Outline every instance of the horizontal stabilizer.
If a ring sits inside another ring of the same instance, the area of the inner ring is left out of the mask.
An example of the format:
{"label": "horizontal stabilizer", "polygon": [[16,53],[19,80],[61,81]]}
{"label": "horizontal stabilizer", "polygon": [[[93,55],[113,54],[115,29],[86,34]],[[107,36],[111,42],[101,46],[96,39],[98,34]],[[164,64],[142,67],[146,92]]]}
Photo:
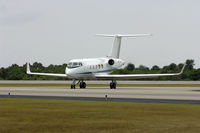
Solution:
{"label": "horizontal stabilizer", "polygon": [[98,36],[111,37],[140,37],[147,36],[151,36],[151,34],[95,34]]}
{"label": "horizontal stabilizer", "polygon": [[152,34],[96,34],[97,36],[110,37],[114,37],[114,42],[112,48],[112,50],[109,56],[109,57],[118,58],[119,58],[120,53],[121,41],[122,37],[140,37],[149,36]]}

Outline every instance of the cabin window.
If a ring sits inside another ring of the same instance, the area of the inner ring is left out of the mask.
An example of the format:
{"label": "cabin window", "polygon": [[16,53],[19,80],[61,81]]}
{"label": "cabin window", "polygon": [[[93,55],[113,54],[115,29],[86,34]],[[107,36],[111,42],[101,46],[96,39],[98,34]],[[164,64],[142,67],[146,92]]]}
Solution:
{"label": "cabin window", "polygon": [[103,64],[101,64],[101,68],[103,69]]}
{"label": "cabin window", "polygon": [[100,63],[98,66],[99,70],[100,68]]}

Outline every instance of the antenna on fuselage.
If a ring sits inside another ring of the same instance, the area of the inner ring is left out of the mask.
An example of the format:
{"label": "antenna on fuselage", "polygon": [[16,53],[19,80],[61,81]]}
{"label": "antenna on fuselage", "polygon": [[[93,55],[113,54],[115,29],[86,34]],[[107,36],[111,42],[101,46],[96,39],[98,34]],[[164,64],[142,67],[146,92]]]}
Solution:
{"label": "antenna on fuselage", "polygon": [[112,48],[112,50],[110,56],[111,57],[115,58],[119,58],[120,53],[121,41],[122,37],[138,37],[149,36],[152,34],[95,34],[98,36],[109,37],[113,37],[115,38],[114,41]]}

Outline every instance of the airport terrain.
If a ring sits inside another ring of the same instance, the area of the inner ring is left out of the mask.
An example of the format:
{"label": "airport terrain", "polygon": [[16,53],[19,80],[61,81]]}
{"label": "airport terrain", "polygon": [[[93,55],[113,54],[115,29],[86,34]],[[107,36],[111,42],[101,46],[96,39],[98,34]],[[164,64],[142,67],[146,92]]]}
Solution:
{"label": "airport terrain", "polygon": [[24,133],[42,133],[44,132],[49,133],[62,132],[85,133],[85,132],[90,133],[96,132],[97,133],[142,133],[146,132],[151,133],[161,133],[177,132],[192,133],[200,132],[200,88],[199,86],[200,82],[189,81],[119,81],[119,87],[116,89],[110,89],[108,85],[108,81],[88,81],[89,86],[85,89],[79,89],[78,85],[76,89],[72,89],[66,84],[70,84],[70,81],[0,81],[0,132],[9,133],[17,132]]}
{"label": "airport terrain", "polygon": [[0,132],[7,133],[19,132],[22,133],[44,133],[42,132],[51,133],[59,132],[88,133],[105,133],[142,133],[146,132],[151,133],[166,133],[173,132],[196,133],[200,132],[200,113],[200,105],[194,104],[174,104],[146,103],[137,103],[121,102],[99,101],[84,101],[58,100],[30,99],[0,98]]}
{"label": "airport terrain", "polygon": [[109,101],[126,101],[131,102],[129,101],[137,102],[144,101],[149,102],[147,101],[154,102],[164,102],[177,103],[177,99],[179,104],[181,101],[184,103],[200,103],[200,81],[193,82],[195,81],[119,81],[117,89],[109,89],[108,84],[109,81],[94,81],[88,81],[89,86],[85,89],[80,89],[77,84],[77,89],[70,89],[69,85],[70,81],[11,81],[0,81],[0,97],[7,97],[10,93],[9,97],[36,98],[54,99],[89,100],[105,100],[105,96]]}

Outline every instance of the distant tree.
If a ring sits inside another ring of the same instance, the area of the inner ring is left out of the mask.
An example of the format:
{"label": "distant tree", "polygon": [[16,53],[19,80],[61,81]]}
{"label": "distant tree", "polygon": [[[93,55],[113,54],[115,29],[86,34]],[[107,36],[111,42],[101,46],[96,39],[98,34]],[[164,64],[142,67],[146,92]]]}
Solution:
{"label": "distant tree", "polygon": [[149,68],[143,65],[140,65],[138,69],[141,71],[145,72],[149,71]]}
{"label": "distant tree", "polygon": [[18,68],[19,66],[20,65],[14,64],[13,64],[8,68]]}
{"label": "distant tree", "polygon": [[6,69],[2,67],[0,70],[0,77],[3,79],[5,79],[7,75]]}
{"label": "distant tree", "polygon": [[129,64],[124,68],[130,71],[133,71],[135,69],[135,65],[131,63],[127,63]]}
{"label": "distant tree", "polygon": [[7,75],[5,79],[8,80],[19,80],[23,78],[24,74],[23,70],[22,72],[22,67],[21,67],[16,64],[12,64],[11,66],[7,68]]}
{"label": "distant tree", "polygon": [[153,71],[159,71],[160,70],[159,66],[155,65],[150,69]]}
{"label": "distant tree", "polygon": [[169,66],[169,70],[173,70],[172,71],[176,69],[176,67],[177,67],[175,63],[171,63]]}
{"label": "distant tree", "polygon": [[183,69],[181,68],[185,65],[183,63],[179,63],[181,64],[178,64],[178,68],[181,69]]}
{"label": "distant tree", "polygon": [[190,59],[187,59],[186,62],[187,68],[188,70],[192,70],[195,64],[194,65],[194,60]]}
{"label": "distant tree", "polygon": [[200,80],[200,68],[196,70],[195,73],[195,79],[193,80]]}
{"label": "distant tree", "polygon": [[36,62],[34,62],[32,66],[33,68],[37,70],[40,69],[40,70],[44,69],[44,65],[43,67],[42,63]]}

